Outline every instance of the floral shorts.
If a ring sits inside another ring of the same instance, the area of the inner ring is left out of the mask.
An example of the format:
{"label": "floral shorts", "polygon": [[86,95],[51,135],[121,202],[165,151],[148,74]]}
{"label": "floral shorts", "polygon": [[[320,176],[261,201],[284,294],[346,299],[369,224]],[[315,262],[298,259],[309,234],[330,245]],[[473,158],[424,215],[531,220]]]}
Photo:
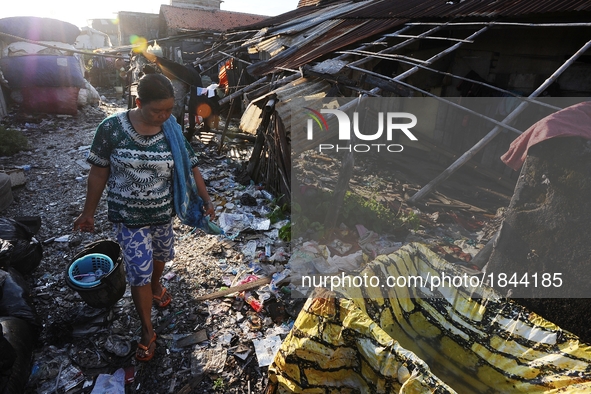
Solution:
{"label": "floral shorts", "polygon": [[153,260],[165,262],[174,259],[174,236],[172,222],[164,225],[156,225],[137,228],[129,228],[121,223],[116,223],[114,227],[117,240],[122,249],[126,271],[127,280],[131,286],[142,286],[151,283],[153,268]]}

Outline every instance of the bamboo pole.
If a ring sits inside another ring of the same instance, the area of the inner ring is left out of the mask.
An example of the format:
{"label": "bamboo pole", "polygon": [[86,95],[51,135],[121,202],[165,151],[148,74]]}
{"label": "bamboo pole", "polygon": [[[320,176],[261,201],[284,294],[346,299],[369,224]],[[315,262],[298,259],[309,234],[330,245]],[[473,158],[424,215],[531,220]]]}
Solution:
{"label": "bamboo pole", "polygon": [[[425,36],[421,37],[417,35],[397,35],[394,37],[409,38],[418,38],[432,40],[437,40],[452,41],[456,42],[473,43],[473,41],[464,39],[457,39],[455,38],[441,37]],[[390,34],[385,36],[390,37]]]}
{"label": "bamboo pole", "polygon": [[[223,147],[225,137],[228,129],[235,103],[236,103],[236,98],[235,98],[231,100],[231,101],[228,113],[225,124],[224,123],[224,128],[220,138],[220,143],[218,149],[218,155],[221,154]],[[244,68],[242,68],[236,86],[239,86],[243,76],[244,72]]]}
{"label": "bamboo pole", "polygon": [[237,57],[224,52],[220,50],[218,50],[218,52],[233,59],[246,64],[248,65],[252,65],[254,63],[248,62]]}
{"label": "bamboo pole", "polygon": [[[463,164],[469,160],[493,139],[497,135],[502,131],[502,127],[496,125],[491,131],[470,149],[465,153],[442,173],[426,185],[408,200],[409,203],[415,203],[427,195],[440,184],[447,179],[460,168]],[[536,97],[546,89],[579,57],[588,49],[591,48],[591,39],[566,61],[531,94],[528,96],[531,98]],[[517,107],[501,123],[510,123],[530,104],[527,102],[523,102]]]}
{"label": "bamboo pole", "polygon": [[[440,52],[428,59],[427,59],[425,63],[430,64],[448,54],[452,52],[465,43],[462,42],[458,42],[445,50]],[[418,66],[414,66],[414,67],[400,74],[393,79],[396,81],[402,80],[418,71],[420,69]],[[472,40],[489,29],[491,25],[486,25],[465,39],[468,40]]]}
{"label": "bamboo pole", "polygon": [[[452,52],[464,44],[464,42],[459,42],[438,53],[425,61],[425,63],[429,64]],[[420,70],[419,66],[415,66],[393,78],[391,80],[395,82],[398,82]],[[469,36],[466,40],[472,40],[490,28],[490,24],[486,24],[486,26]],[[347,111],[354,105],[355,101],[352,101],[340,107],[340,111]],[[400,45],[405,44],[406,42],[415,39],[411,39],[388,49],[380,52],[389,51],[389,52],[400,47]],[[369,91],[369,93],[376,94],[380,92],[380,88],[377,87]],[[359,61],[347,64],[347,67],[353,67],[358,65]],[[425,34],[429,33],[430,35],[439,29],[435,28],[423,33]],[[447,24],[436,27],[441,28]],[[361,99],[365,98],[367,95],[363,95]],[[368,70],[362,70],[368,74]],[[364,61],[368,59],[360,59]]]}
{"label": "bamboo pole", "polygon": [[[402,81],[396,81],[398,83],[409,88],[417,91],[427,96],[432,97],[447,104],[460,109],[469,113],[475,116],[486,120],[499,126],[512,131],[518,134],[522,134],[522,131],[500,121],[494,119],[458,104],[444,98],[438,96],[409,84]],[[383,78],[387,80],[395,81],[396,78],[389,78],[377,73],[366,70],[356,67],[349,67],[351,69],[364,72],[368,74]]]}
{"label": "bamboo pole", "polygon": [[[422,64],[422,63],[426,64],[430,63],[428,61],[415,58],[407,56],[396,54],[392,54],[378,53],[379,57],[383,59],[393,60],[406,59],[409,61],[416,62],[413,64],[418,64],[416,63]],[[373,52],[356,50],[351,52],[354,52],[354,54],[362,56],[368,56],[377,55]],[[466,41],[461,41],[464,42],[468,42]]]}
{"label": "bamboo pole", "polygon": [[[561,110],[562,108],[526,97],[523,97],[515,93],[495,86],[487,83],[469,78],[463,77],[450,73],[442,71],[426,66],[422,64],[418,64],[400,59],[394,59],[399,62],[417,66],[422,69],[453,78],[469,82],[495,90],[504,94],[512,96],[528,102],[556,110]],[[367,54],[366,56],[374,57],[374,58],[390,60],[376,53],[377,54]],[[342,51],[337,53],[357,54],[355,50],[351,51]],[[392,78],[381,75],[381,79],[392,80]],[[364,71],[366,70],[359,69],[359,71]]]}
{"label": "bamboo pole", "polygon": [[20,37],[6,33],[0,32],[0,36],[4,36],[15,39],[25,42],[34,44],[61,51],[86,55],[93,56],[99,56],[113,58],[122,58],[124,59],[128,57],[123,56],[111,55],[107,55],[93,52],[77,50],[59,47],[54,45],[46,44],[41,42]]}
{"label": "bamboo pole", "polygon": [[269,76],[265,76],[245,87],[236,91],[233,93],[219,100],[219,105],[223,105],[231,101],[235,98],[238,97],[244,93],[248,92],[252,90],[258,86],[264,83],[269,81]]}
{"label": "bamboo pole", "polygon": [[[377,53],[381,54],[387,54],[395,51],[412,43],[418,39],[430,35],[440,30],[445,26],[437,26],[423,33],[418,35],[417,38],[411,38]],[[371,60],[367,58],[363,58],[356,61],[351,62],[350,64],[356,66],[363,64]],[[402,33],[410,28],[410,26],[404,26],[406,27],[391,35],[394,36],[397,34]],[[342,55],[338,57],[337,56],[336,60],[344,60],[348,55]],[[357,49],[362,50],[366,49],[369,45],[365,45]],[[385,37],[383,37],[379,40],[381,40]]]}

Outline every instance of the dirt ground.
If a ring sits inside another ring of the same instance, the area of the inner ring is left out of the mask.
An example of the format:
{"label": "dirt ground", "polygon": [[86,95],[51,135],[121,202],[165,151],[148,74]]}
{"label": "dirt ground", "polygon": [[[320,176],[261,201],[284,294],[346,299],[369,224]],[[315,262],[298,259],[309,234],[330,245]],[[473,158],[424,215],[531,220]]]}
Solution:
{"label": "dirt ground", "polygon": [[[267,366],[260,366],[254,343],[277,335],[284,339],[304,302],[287,296],[288,286],[276,294],[264,288],[253,294],[265,299],[263,311],[256,312],[242,300],[234,297],[197,301],[197,297],[212,293],[246,275],[269,276],[284,269],[293,246],[278,239],[277,228],[266,231],[244,230],[233,238],[204,234],[175,222],[176,254],[174,260],[166,265],[163,283],[174,297],[171,306],[163,310],[153,308],[153,321],[158,331],[156,355],[149,363],[138,363],[133,356],[140,327],[128,287],[114,307],[105,310],[88,307],[77,292],[68,287],[64,279],[66,268],[87,243],[112,238],[111,225],[107,220],[105,198],[101,201],[96,217],[96,233],[72,233],[72,223],[83,207],[88,169],[85,159],[96,127],[107,115],[126,109],[126,101],[107,91],[99,107],[82,108],[76,116],[31,116],[14,113],[2,121],[6,127],[20,129],[29,140],[30,150],[0,160],[0,165],[10,167],[30,165],[26,185],[14,190],[15,201],[2,215],[6,217],[41,216],[42,224],[36,238],[43,243],[44,253],[41,265],[26,279],[32,290],[33,303],[41,321],[40,335],[35,344],[32,374],[26,389],[27,394],[51,392],[58,385],[63,393],[65,383],[78,383],[70,393],[89,393],[98,374],[111,374],[123,367],[132,381],[126,385],[126,393],[164,393],[187,392],[264,393],[268,383]],[[449,261],[473,270],[470,261],[497,230],[501,222],[503,210],[509,203],[513,191],[467,171],[456,173],[420,206],[409,207],[405,199],[442,171],[442,165],[423,160],[424,152],[416,151],[392,161],[381,157],[365,157],[358,160],[349,189],[366,201],[374,199],[393,212],[400,226],[394,234],[382,234],[393,245],[416,241],[427,243],[431,249]],[[247,192],[256,195],[256,188],[246,188],[235,181],[238,170],[248,156],[249,147],[232,140],[219,155],[216,135],[204,135],[191,142],[201,159],[200,168],[220,212],[240,213],[240,197]],[[335,188],[342,158],[306,153],[293,163],[305,202],[312,204],[319,194],[314,191]],[[258,192],[256,217],[262,218],[275,207]],[[283,257],[271,262],[262,255],[266,245]],[[247,257],[245,248],[249,241],[256,241],[256,253]],[[349,226],[352,230],[357,218],[351,213]],[[115,353],[112,345],[117,339],[122,347]],[[358,236],[349,240],[356,245]]]}
{"label": "dirt ground", "polygon": [[[266,367],[259,368],[251,339],[263,338],[269,329],[285,334],[289,328],[285,325],[297,315],[297,306],[290,301],[280,303],[286,309],[272,317],[266,310],[256,314],[246,303],[225,298],[197,303],[195,297],[216,291],[221,287],[229,285],[235,276],[249,270],[240,248],[244,241],[257,240],[262,251],[266,243],[272,243],[273,250],[290,245],[255,232],[245,231],[232,241],[191,229],[175,221],[176,253],[174,261],[166,265],[163,283],[173,296],[171,307],[161,310],[153,308],[153,321],[159,332],[155,357],[149,363],[138,363],[133,356],[140,327],[128,287],[122,299],[111,310],[100,310],[87,306],[78,293],[67,286],[64,279],[66,269],[74,256],[88,243],[111,238],[111,225],[106,218],[106,199],[102,199],[96,214],[96,233],[72,233],[72,223],[84,205],[87,170],[85,158],[96,127],[107,115],[126,109],[126,101],[104,91],[106,96],[98,108],[87,107],[80,110],[78,116],[29,116],[13,113],[3,121],[6,127],[20,129],[29,140],[30,150],[2,159],[0,164],[9,167],[28,165],[32,168],[26,173],[26,185],[13,191],[15,201],[2,215],[6,217],[41,216],[42,224],[36,238],[43,243],[44,255],[40,265],[27,279],[32,291],[33,304],[43,324],[35,347],[32,373],[26,393],[48,392],[66,371],[71,374],[70,381],[75,381],[74,375],[81,374],[88,387],[82,388],[83,382],[70,392],[90,392],[93,379],[100,373],[111,374],[123,366],[135,374],[134,382],[126,386],[126,392],[151,393],[177,392],[190,383],[194,393],[210,393],[215,391],[231,393],[263,392],[266,385]],[[227,151],[218,156],[216,140],[210,136],[192,140],[195,148],[202,159],[200,168],[218,207],[236,199],[245,191],[244,187],[232,181],[236,167],[240,164],[231,152],[242,149],[239,145],[230,143]],[[130,343],[133,350],[123,357],[104,350],[109,338],[122,338]],[[176,341],[186,335],[206,332],[206,340],[190,346],[178,347]],[[200,359],[200,355],[219,355],[223,353],[224,357],[214,361]],[[58,242],[61,237],[70,238],[64,242]]]}

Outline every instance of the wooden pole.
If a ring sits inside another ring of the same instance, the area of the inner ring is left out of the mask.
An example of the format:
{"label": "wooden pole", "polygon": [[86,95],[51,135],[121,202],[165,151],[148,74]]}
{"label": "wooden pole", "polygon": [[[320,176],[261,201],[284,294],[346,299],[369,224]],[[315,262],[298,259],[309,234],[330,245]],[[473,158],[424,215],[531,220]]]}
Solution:
{"label": "wooden pole", "polygon": [[109,55],[98,53],[71,49],[59,47],[54,45],[46,44],[41,42],[20,37],[16,36],[6,33],[0,32],[0,36],[5,36],[11,38],[16,39],[20,41],[34,44],[61,51],[86,55],[93,56],[99,56],[111,58],[119,58],[126,59],[126,57],[124,56],[113,55]]}
{"label": "wooden pole", "polygon": [[[506,90],[484,82],[469,78],[442,71],[423,65],[401,59],[396,59],[397,62],[413,65],[425,70],[442,75],[448,76],[452,78],[473,83],[482,86],[495,90],[509,96],[511,96],[555,110],[561,110],[562,108],[540,101],[521,96],[511,91]],[[374,58],[391,60],[380,54],[368,52],[359,52],[354,50],[352,51],[346,51],[336,52],[339,53],[357,55],[357,54]],[[368,75],[373,74],[382,79],[389,80],[393,80],[393,78],[366,70],[358,67],[357,70],[368,73]],[[345,67],[353,68],[352,66],[346,65]],[[417,90],[414,86],[411,88]],[[432,96],[437,97],[437,96],[431,94]],[[399,83],[402,81],[396,81]]]}
{"label": "wooden pole", "polygon": [[[463,42],[458,42],[443,51],[442,51],[428,59],[423,63],[430,64],[444,56],[452,52],[465,43]],[[417,66],[416,66],[398,75],[393,79],[396,81],[402,80],[421,69]],[[472,41],[479,35],[483,33],[488,30],[490,26],[486,25],[468,37],[467,36],[466,41]]]}
{"label": "wooden pole", "polygon": [[[473,157],[497,135],[504,129],[499,126],[495,126],[492,130],[470,149],[459,158],[442,173],[422,188],[407,201],[412,204],[420,200],[430,193],[440,184],[447,179],[461,167],[465,163]],[[528,98],[536,97],[549,87],[572,63],[588,49],[591,47],[591,41],[588,41],[585,45],[574,54],[534,91]],[[501,122],[504,123],[510,123],[530,104],[527,102],[523,102],[518,106]]]}
{"label": "wooden pole", "polygon": [[[220,143],[218,149],[218,155],[221,154],[226,133],[228,129],[235,103],[237,98],[233,98],[231,102],[229,110],[221,137],[220,138]],[[239,78],[235,86],[239,86],[244,72],[244,68],[242,68]]]}
{"label": "wooden pole", "polygon": [[[395,81],[397,83],[420,92],[425,95],[436,99],[445,103],[451,106],[458,108],[471,114],[475,116],[486,120],[492,123],[514,132],[519,135],[522,134],[522,131],[514,128],[506,124],[472,110],[447,99],[435,95],[431,93],[401,81]],[[394,81],[395,79],[382,76],[381,74],[376,73],[356,67],[346,66],[352,69],[363,72],[380,77],[388,79]]]}
{"label": "wooden pole", "polygon": [[248,92],[254,89],[258,86],[270,80],[269,76],[266,76],[262,78],[243,88],[238,90],[235,92],[219,100],[219,105],[223,105],[229,102],[235,98],[238,97],[244,93]]}

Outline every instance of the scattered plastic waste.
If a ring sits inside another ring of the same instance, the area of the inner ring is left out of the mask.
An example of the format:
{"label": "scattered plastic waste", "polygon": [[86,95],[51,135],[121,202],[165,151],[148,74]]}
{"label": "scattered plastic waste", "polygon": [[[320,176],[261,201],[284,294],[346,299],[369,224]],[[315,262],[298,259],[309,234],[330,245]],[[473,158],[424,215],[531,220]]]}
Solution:
{"label": "scattered plastic waste", "polygon": [[65,236],[61,236],[54,239],[55,242],[69,242],[71,237],[71,235],[63,235]]}
{"label": "scattered plastic waste", "polygon": [[272,194],[265,190],[261,190],[261,193],[267,200],[272,201],[274,198]]}
{"label": "scattered plastic waste", "polygon": [[246,292],[244,298],[246,303],[248,303],[256,312],[260,312],[263,308],[262,303],[253,296],[248,292]]}
{"label": "scattered plastic waste", "polygon": [[127,356],[131,350],[131,342],[124,337],[117,335],[110,335],[106,340],[104,346],[105,350],[116,355],[116,356],[121,357]]}
{"label": "scattered plastic waste", "polygon": [[284,279],[288,277],[291,272],[290,268],[273,274],[272,277],[271,282],[269,285],[270,291],[276,294],[279,290],[278,284],[282,282]]}
{"label": "scattered plastic waste", "polygon": [[223,212],[219,218],[220,228],[227,234],[237,234],[249,228],[257,231],[262,230],[264,231],[269,230],[271,222],[270,219],[262,218],[257,218],[249,214],[230,214]]}
{"label": "scattered plastic waste", "polygon": [[99,374],[97,378],[96,382],[91,394],[125,394],[125,376],[126,374],[124,369],[120,368],[111,375],[107,374]]}
{"label": "scattered plastic waste", "polygon": [[272,335],[264,338],[260,340],[256,339],[253,339],[253,343],[257,357],[259,365],[259,367],[263,367],[271,365],[272,362],[281,345],[282,341],[279,335]]}
{"label": "scattered plastic waste", "polygon": [[251,260],[255,257],[256,249],[258,244],[256,240],[250,240],[242,249],[241,251],[246,259]]}

